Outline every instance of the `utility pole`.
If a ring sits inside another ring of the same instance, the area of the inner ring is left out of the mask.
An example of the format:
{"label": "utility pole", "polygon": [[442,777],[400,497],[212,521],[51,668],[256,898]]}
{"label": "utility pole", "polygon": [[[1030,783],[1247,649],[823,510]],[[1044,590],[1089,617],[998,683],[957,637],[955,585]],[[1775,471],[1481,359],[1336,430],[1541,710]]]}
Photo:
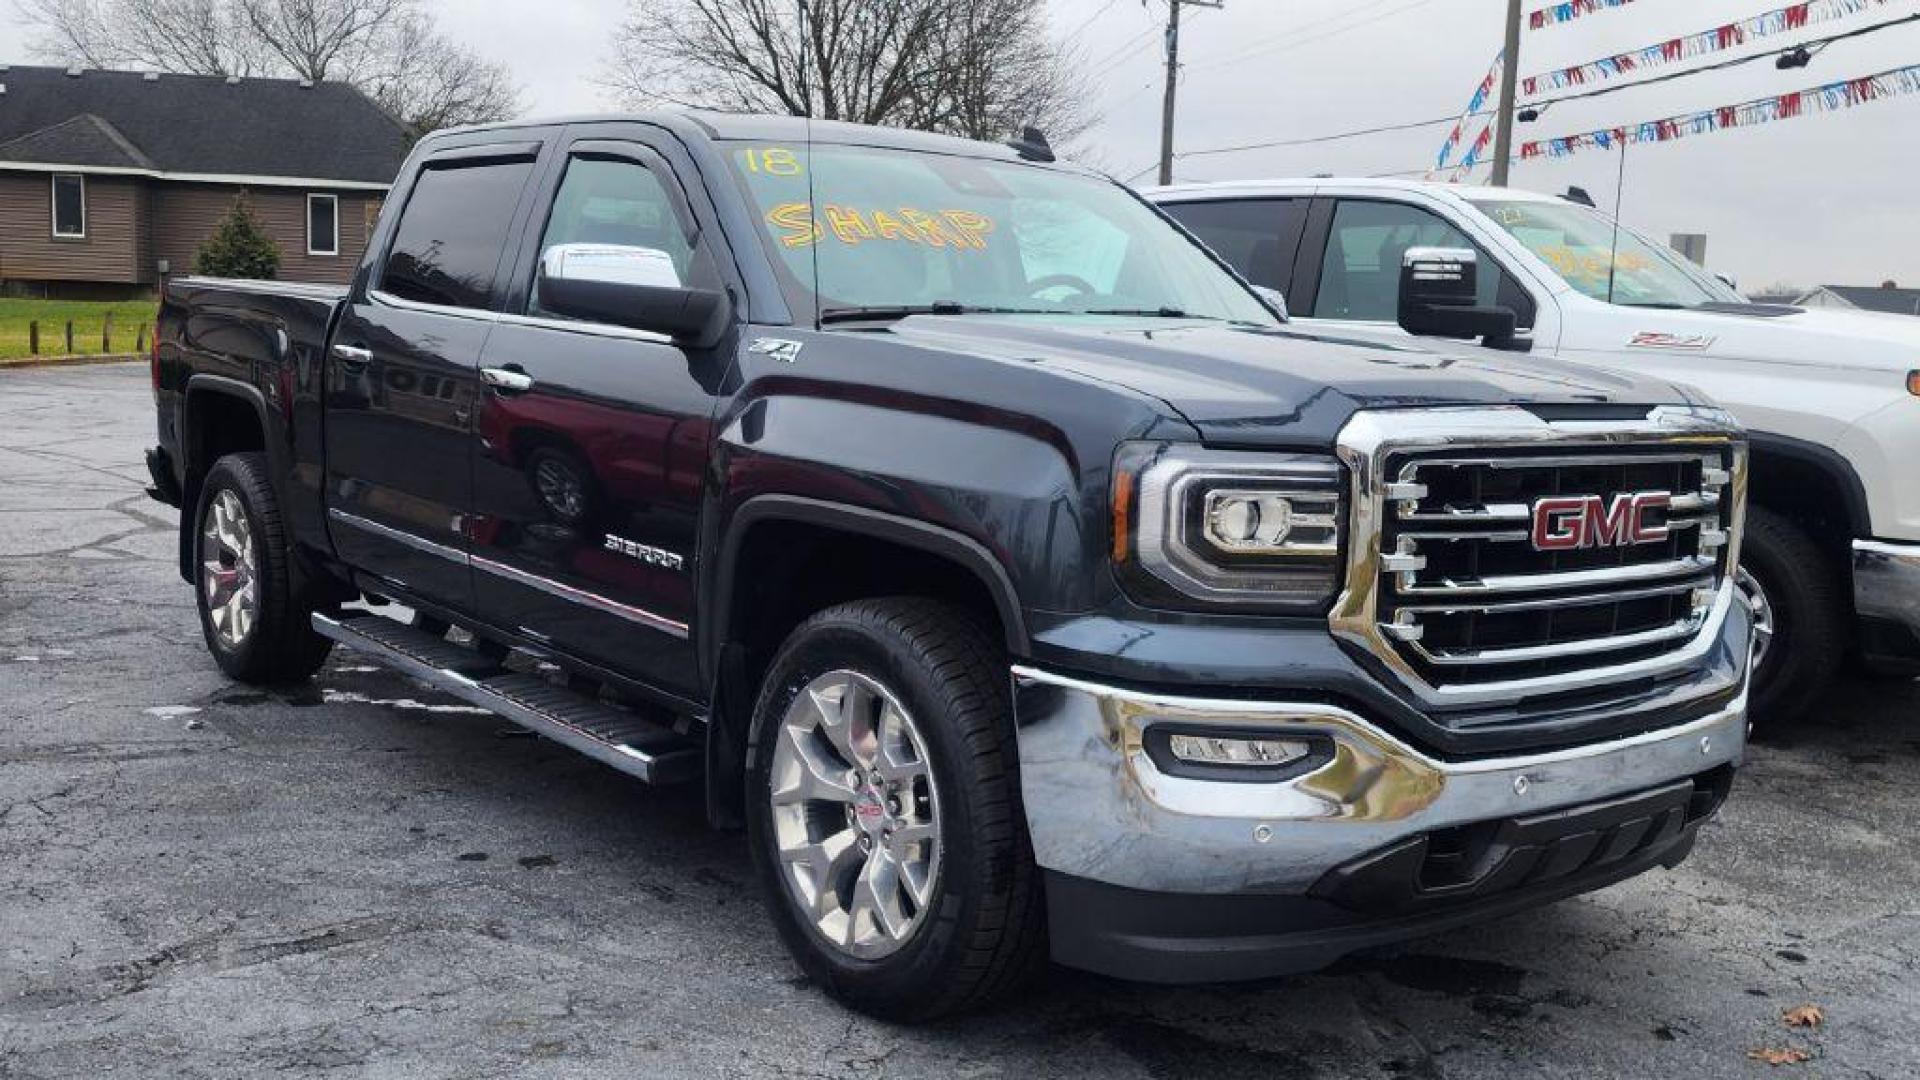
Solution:
{"label": "utility pole", "polygon": [[1181,8],[1185,5],[1218,9],[1224,6],[1224,0],[1166,0],[1169,10],[1166,34],[1166,79],[1164,99],[1161,150],[1159,166],[1159,184],[1164,186],[1173,182],[1173,149],[1179,64],[1178,58]]}
{"label": "utility pole", "polygon": [[1495,156],[1491,184],[1497,187],[1508,186],[1517,91],[1523,0],[1508,0],[1508,7],[1500,94],[1496,124]]}

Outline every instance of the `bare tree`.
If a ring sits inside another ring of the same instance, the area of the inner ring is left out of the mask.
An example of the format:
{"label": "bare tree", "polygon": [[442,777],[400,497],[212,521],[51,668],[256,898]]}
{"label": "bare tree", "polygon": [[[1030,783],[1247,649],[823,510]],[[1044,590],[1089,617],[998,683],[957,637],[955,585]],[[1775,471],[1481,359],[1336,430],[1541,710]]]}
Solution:
{"label": "bare tree", "polygon": [[1034,0],[630,0],[628,17],[616,33],[603,81],[625,104],[663,103],[742,112],[773,112],[940,131],[975,138],[998,138],[1032,124],[1058,142],[1073,139],[1091,123],[1078,104],[1086,98],[1061,49],[1047,34],[1044,5]]}
{"label": "bare tree", "polygon": [[49,58],[103,68],[135,68],[197,74],[303,78],[315,82],[334,80],[356,85],[416,131],[510,117],[518,111],[518,92],[503,66],[485,61],[441,34],[415,0],[15,0],[23,17],[41,30],[35,51]]}

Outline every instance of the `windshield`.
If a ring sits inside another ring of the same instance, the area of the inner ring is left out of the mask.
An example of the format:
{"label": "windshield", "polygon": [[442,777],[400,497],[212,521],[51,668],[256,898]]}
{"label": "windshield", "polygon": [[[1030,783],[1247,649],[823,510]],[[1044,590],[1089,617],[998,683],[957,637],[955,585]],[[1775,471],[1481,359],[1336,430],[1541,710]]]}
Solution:
{"label": "windshield", "polygon": [[765,240],[797,310],[814,310],[825,320],[928,309],[1013,311],[1078,316],[1106,314],[1195,317],[1274,326],[1278,320],[1251,292],[1184,235],[1118,185],[1081,174],[1025,164],[914,151],[833,145],[788,146],[736,141],[728,146],[731,165],[759,215]]}
{"label": "windshield", "polygon": [[1585,207],[1570,203],[1519,201],[1485,201],[1475,205],[1542,260],[1574,288],[1592,298],[1624,306],[1655,307],[1692,307],[1711,302],[1739,302],[1742,298],[1721,283],[1684,265],[1680,257],[1622,228],[1617,233],[1611,220]]}

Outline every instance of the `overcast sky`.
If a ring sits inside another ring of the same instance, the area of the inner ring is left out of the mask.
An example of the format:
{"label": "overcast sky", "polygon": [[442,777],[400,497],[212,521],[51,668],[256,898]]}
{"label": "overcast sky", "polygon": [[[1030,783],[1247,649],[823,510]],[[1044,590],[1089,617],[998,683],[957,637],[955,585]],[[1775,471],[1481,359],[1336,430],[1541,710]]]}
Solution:
{"label": "overcast sky", "polygon": [[[1799,284],[1920,284],[1920,95],[1876,102],[1845,113],[1816,116],[1632,149],[1628,157],[1622,218],[1658,238],[1677,231],[1709,233],[1709,263],[1751,290],[1783,280]],[[1223,11],[1187,10],[1178,147],[1184,151],[1314,136],[1458,114],[1500,46],[1502,0],[1226,0]],[[450,33],[514,71],[532,116],[607,108],[594,78],[625,0],[426,0]],[[1087,73],[1101,125],[1085,140],[1103,168],[1150,183],[1158,136],[1164,0],[1050,0],[1053,19]],[[1920,23],[1836,44],[1803,70],[1780,72],[1768,61],[1556,107],[1517,138],[1568,134],[1724,105],[1920,62]],[[1523,75],[1586,61],[1781,6],[1787,0],[1640,0],[1628,6],[1525,35],[1520,65]],[[1427,167],[1448,129],[1440,126],[1308,146],[1185,158],[1176,167],[1181,180],[1389,172]],[[1554,193],[1581,184],[1609,210],[1615,201],[1617,154],[1589,150],[1564,161],[1516,164],[1515,185]],[[1824,34],[1920,11],[1920,0],[1885,0],[1874,9],[1806,32]],[[27,31],[0,0],[0,61],[28,62]],[[1789,39],[1782,36],[1743,51],[1773,53]]]}

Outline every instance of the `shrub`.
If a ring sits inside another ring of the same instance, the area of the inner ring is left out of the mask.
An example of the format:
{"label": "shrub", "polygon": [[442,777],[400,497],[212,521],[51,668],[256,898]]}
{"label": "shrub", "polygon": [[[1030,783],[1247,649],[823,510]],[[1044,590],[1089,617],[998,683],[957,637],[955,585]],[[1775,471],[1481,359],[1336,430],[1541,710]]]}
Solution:
{"label": "shrub", "polygon": [[246,194],[242,193],[235,198],[230,211],[197,254],[194,273],[206,276],[269,280],[277,276],[281,256],[277,244],[269,237],[249,206]]}

